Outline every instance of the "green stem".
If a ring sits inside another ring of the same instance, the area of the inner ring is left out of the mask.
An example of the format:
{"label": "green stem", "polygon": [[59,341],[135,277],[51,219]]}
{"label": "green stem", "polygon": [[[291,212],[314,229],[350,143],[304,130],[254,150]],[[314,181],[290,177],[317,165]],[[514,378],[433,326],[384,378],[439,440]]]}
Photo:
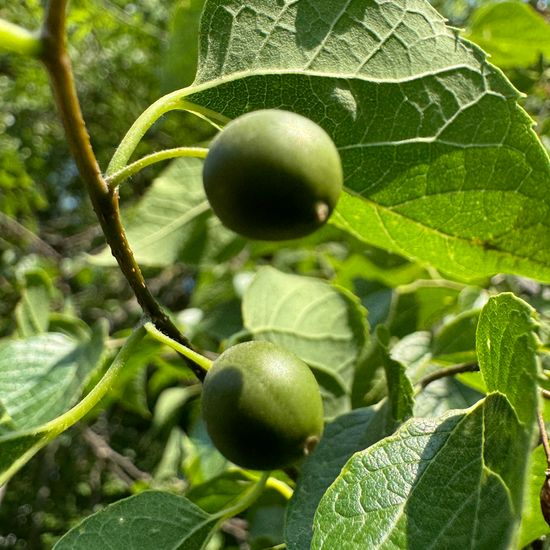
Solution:
{"label": "green stem", "polygon": [[42,43],[38,35],[24,28],[0,18],[0,49],[28,56],[37,57],[41,54],[42,48]]}
{"label": "green stem", "polygon": [[217,517],[223,520],[236,516],[251,506],[260,496],[264,490],[267,481],[270,476],[270,472],[266,470],[261,476],[257,483],[248,491],[244,494],[243,498],[234,505],[215,514],[214,517]]}
{"label": "green stem", "polygon": [[76,405],[71,409],[65,413],[44,425],[43,429],[49,431],[52,439],[77,422],[95,406],[97,405],[113,386],[116,379],[130,358],[134,353],[137,346],[145,336],[146,332],[143,325],[139,325],[134,330],[116,356],[111,365],[100,380],[88,394]]}
{"label": "green stem", "polygon": [[[266,488],[272,489],[276,491],[287,500],[290,500],[293,495],[293,489],[285,482],[274,477],[270,476],[266,482]],[[239,468],[235,468],[235,471],[237,471],[244,476],[252,480],[256,481],[260,479],[260,476],[253,472]]]}
{"label": "green stem", "polygon": [[[11,463],[7,469],[0,471],[0,487],[8,480],[41,449],[63,432],[80,420],[97,405],[112,387],[115,380],[127,363],[128,359],[135,353],[135,349],[146,333],[144,327],[140,324],[126,341],[123,347],[119,352],[106,372],[93,389],[75,406],[60,416],[37,428],[23,432],[18,432],[4,436],[0,436],[2,443],[13,441],[18,441],[23,452],[18,458]],[[26,448],[26,438],[35,442]]]}
{"label": "green stem", "polygon": [[170,149],[150,154],[127,166],[106,179],[107,183],[112,189],[118,186],[125,180],[137,173],[146,167],[158,162],[179,157],[205,158],[208,152],[208,148],[192,147],[180,147],[178,148]]}
{"label": "green stem", "polygon": [[144,327],[152,337],[158,341],[170,347],[182,355],[186,357],[191,361],[201,367],[205,373],[212,367],[212,361],[182,344],[172,339],[157,329],[153,323],[147,322]]}
{"label": "green stem", "polygon": [[183,110],[195,113],[210,122],[215,121],[225,124],[229,119],[215,112],[187,101],[183,98],[194,92],[193,88],[184,88],[163,96],[150,106],[137,118],[120,143],[115,153],[112,158],[105,175],[109,178],[124,169],[140,141],[150,127],[161,117],[168,112],[174,110]]}

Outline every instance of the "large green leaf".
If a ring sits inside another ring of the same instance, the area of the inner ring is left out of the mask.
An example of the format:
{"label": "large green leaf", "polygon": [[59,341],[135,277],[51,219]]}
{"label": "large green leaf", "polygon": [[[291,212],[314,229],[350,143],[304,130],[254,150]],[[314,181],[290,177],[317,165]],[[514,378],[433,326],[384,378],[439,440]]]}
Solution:
{"label": "large green leaf", "polygon": [[55,550],[101,550],[108,549],[145,550],[174,549],[197,550],[204,549],[219,519],[206,513],[186,499],[166,492],[148,491],[117,502],[89,517],[75,527],[59,540],[55,546]]}
{"label": "large green leaf", "polygon": [[527,67],[535,63],[541,54],[550,59],[550,25],[530,4],[519,1],[488,2],[480,7],[473,13],[466,36],[476,43],[491,55],[491,61],[502,68]]}
{"label": "large green leaf", "polygon": [[550,204],[548,156],[531,127],[532,121],[517,104],[518,94],[501,72],[490,65],[479,48],[461,38],[425,0],[355,0],[274,2],[270,0],[208,0],[203,12],[198,73],[194,84],[185,93],[187,99],[230,118],[255,109],[270,107],[294,110],[318,122],[332,135],[342,156],[347,192],[342,198],[332,221],[362,240],[437,267],[451,275],[469,279],[499,272],[514,272],[550,282]]}
{"label": "large green leaf", "polygon": [[312,549],[351,549],[438,548],[462,550],[466,548],[502,550],[511,548],[519,515],[516,498],[522,487],[522,469],[518,467],[515,455],[525,453],[525,438],[521,437],[522,428],[507,400],[502,395],[494,394],[467,412],[453,412],[434,420],[416,419],[409,421],[394,435],[353,456],[322,499],[315,517]]}
{"label": "large green leaf", "polygon": [[[154,182],[136,208],[126,213],[125,222],[127,237],[138,262],[142,265],[160,267],[170,266],[179,261],[194,264],[201,262],[216,262],[239,249],[241,241],[221,224],[212,214],[202,186],[202,161],[194,158],[183,158],[171,163]],[[109,250],[104,250],[100,255],[92,257],[93,262],[105,265],[115,265],[115,261]]]}

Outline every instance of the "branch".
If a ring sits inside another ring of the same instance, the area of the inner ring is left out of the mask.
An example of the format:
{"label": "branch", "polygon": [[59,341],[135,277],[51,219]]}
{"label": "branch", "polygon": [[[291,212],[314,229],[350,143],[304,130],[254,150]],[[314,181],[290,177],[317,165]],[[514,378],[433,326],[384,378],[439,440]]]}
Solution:
{"label": "branch", "polygon": [[0,213],[0,225],[1,233],[5,235],[10,234],[14,237],[20,239],[25,243],[29,243],[38,253],[57,261],[61,258],[61,255],[47,243],[31,231],[21,224],[15,219],[1,212]]}
{"label": "branch", "polygon": [[464,364],[454,365],[450,367],[440,369],[430,374],[419,380],[417,384],[422,388],[424,388],[431,383],[442,378],[451,376],[462,373],[471,372],[475,372],[479,371],[479,365],[476,363],[466,363]]}
{"label": "branch", "polygon": [[90,446],[96,456],[101,459],[110,461],[122,470],[125,474],[131,478],[131,481],[138,480],[144,480],[149,481],[153,478],[149,474],[138,469],[131,460],[112,449],[106,441],[98,434],[88,427],[83,431],[83,436],[85,440]]}
{"label": "branch", "polygon": [[543,416],[541,411],[539,409],[537,416],[541,439],[545,454],[547,462],[547,472],[550,471],[550,446]]}
{"label": "branch", "polygon": [[[129,283],[141,307],[159,329],[173,339],[189,347],[189,343],[164,312],[149,290],[127,240],[120,216],[118,193],[115,189],[110,189],[103,177],[93,151],[78,99],[70,60],[67,52],[65,32],[67,0],[50,0],[41,37],[43,48],[40,58],[48,71],[55,99],[63,124],[70,149],[87,190],[106,239],[125,277]],[[204,377],[204,372],[192,362],[184,360],[201,381]]]}

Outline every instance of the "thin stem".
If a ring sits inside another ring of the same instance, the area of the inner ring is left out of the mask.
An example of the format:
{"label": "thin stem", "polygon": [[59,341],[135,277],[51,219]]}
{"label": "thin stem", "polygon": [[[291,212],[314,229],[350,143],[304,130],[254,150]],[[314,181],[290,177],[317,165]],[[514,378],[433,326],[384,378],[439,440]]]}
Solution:
{"label": "thin stem", "polygon": [[130,358],[134,353],[138,343],[142,340],[146,333],[143,325],[139,325],[128,338],[123,346],[116,356],[111,365],[100,380],[88,394],[77,404],[67,412],[44,425],[44,429],[52,433],[52,439],[73,425],[99,403],[112,387],[116,379]]}
{"label": "thin stem", "polygon": [[42,43],[38,35],[24,28],[0,18],[0,49],[28,56],[37,57],[41,54],[42,48]]}
{"label": "thin stem", "polygon": [[[287,500],[291,500],[293,493],[293,489],[289,485],[282,481],[270,475],[266,482],[266,487],[274,490],[278,492]],[[237,471],[244,476],[252,480],[258,480],[261,478],[257,474],[250,471],[239,468],[236,468],[235,471]]]}
{"label": "thin stem", "polygon": [[266,483],[266,488],[269,488],[275,490],[287,500],[291,499],[293,495],[293,489],[287,485],[287,484],[280,480],[271,476],[270,476]]}
{"label": "thin stem", "polygon": [[116,379],[132,355],[134,355],[136,346],[146,334],[144,327],[140,324],[128,338],[108,369],[100,380],[94,387],[82,400],[69,410],[60,416],[35,429],[24,432],[18,432],[4,436],[0,436],[2,443],[15,439],[20,439],[28,436],[31,440],[36,439],[35,443],[27,449],[5,470],[0,473],[0,487],[32,457],[42,448],[80,420],[99,403],[112,387]]}
{"label": "thin stem", "polygon": [[257,483],[248,491],[244,494],[243,498],[234,505],[215,514],[215,516],[223,520],[235,516],[239,514],[251,506],[260,496],[264,490],[267,481],[270,475],[269,471],[265,471],[261,476]]}
{"label": "thin stem", "polygon": [[106,172],[106,176],[109,177],[123,169],[143,136],[150,127],[161,117],[167,112],[178,108],[182,91],[178,90],[164,96],[148,107],[138,118],[134,123],[121,142],[111,160]]}
{"label": "thin stem", "polygon": [[[102,176],[91,144],[78,99],[70,60],[67,52],[65,32],[67,0],[50,0],[41,37],[43,48],[40,58],[48,72],[57,106],[65,129],[67,140],[80,174],[84,182],[106,239],[125,277],[129,283],[141,307],[158,328],[174,339],[186,345],[187,341],[164,312],[149,290],[127,240],[121,219],[117,191],[109,188]],[[201,380],[204,375],[203,370],[192,363],[187,364]]]}
{"label": "thin stem", "polygon": [[538,409],[537,417],[541,438],[546,458],[547,464],[547,476],[550,471],[550,446],[543,416],[542,411]]}
{"label": "thin stem", "polygon": [[419,380],[417,384],[422,388],[424,388],[431,383],[442,378],[451,376],[462,373],[471,372],[475,372],[479,371],[479,365],[476,363],[466,363],[464,364],[454,365],[450,367],[440,369],[434,372]]}
{"label": "thin stem", "polygon": [[208,148],[194,147],[179,147],[150,154],[127,166],[106,179],[110,188],[113,189],[121,184],[125,180],[137,173],[146,167],[165,160],[181,157],[205,158],[208,152]]}
{"label": "thin stem", "polygon": [[160,331],[151,322],[145,323],[145,328],[152,337],[158,341],[170,347],[193,362],[195,363],[203,369],[205,374],[212,366],[212,361],[184,345],[170,338]]}
{"label": "thin stem", "polygon": [[15,219],[8,216],[0,211],[0,226],[1,232],[4,236],[9,235],[22,240],[25,245],[27,244],[33,249],[45,256],[58,261],[62,258],[60,254],[47,243],[31,231],[21,224]]}
{"label": "thin stem", "polygon": [[176,110],[184,110],[195,113],[209,122],[218,121],[224,125],[229,119],[215,112],[184,100],[186,96],[193,92],[193,88],[184,88],[173,92],[162,97],[146,109],[136,120],[123,138],[111,160],[106,172],[106,176],[110,177],[124,169],[140,141],[150,127],[160,118],[169,111]]}

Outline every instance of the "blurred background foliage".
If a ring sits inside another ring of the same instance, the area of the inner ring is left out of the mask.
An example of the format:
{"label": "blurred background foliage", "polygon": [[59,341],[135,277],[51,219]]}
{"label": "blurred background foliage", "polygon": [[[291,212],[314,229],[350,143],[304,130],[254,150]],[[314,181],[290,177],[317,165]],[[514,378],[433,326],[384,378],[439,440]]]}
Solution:
{"label": "blurred background foliage", "polygon": [[[127,330],[140,317],[140,311],[118,270],[90,264],[86,255],[101,249],[104,241],[65,142],[44,71],[37,62],[0,53],[0,339],[25,335],[25,303],[38,293],[48,304],[50,329],[75,330],[76,318],[91,326],[100,319],[107,319],[113,336],[106,359],[115,352]],[[197,392],[190,375],[181,370],[173,354],[160,354],[158,346],[148,341],[139,357],[110,397],[109,406],[55,441],[0,491],[0,548],[50,548],[54,540],[93,510],[148,485],[180,489],[180,484],[212,478],[226,466],[205,442],[204,428],[197,420]],[[253,246],[233,260],[203,269],[177,264],[165,269],[148,268],[145,273],[157,298],[172,312],[198,346],[213,350],[241,328],[240,291],[255,263],[270,263],[282,270],[331,278],[337,269],[341,286],[351,286],[356,270],[373,274],[353,288],[368,308],[371,325],[393,318],[394,335],[426,329],[462,302],[473,304],[482,291],[469,289],[459,293],[452,284],[440,299],[428,287],[406,288],[395,301],[395,288],[431,275],[400,258],[360,246],[327,228],[321,235],[281,249],[270,245]],[[69,42],[81,103],[99,163],[104,170],[117,144],[137,116],[162,94],[192,83],[196,62],[196,32],[203,0],[72,0],[70,9]],[[432,5],[473,40],[479,42],[523,94],[522,103],[533,118],[542,141],[550,148],[550,12],[545,2],[485,2],[473,0],[432,0]],[[150,130],[137,151],[138,156],[165,148],[206,142],[212,135],[211,126],[186,113],[171,113]],[[270,494],[250,511],[251,548],[261,548],[281,541],[281,503]],[[0,0],[0,17],[34,30],[40,27],[43,8],[42,0]],[[547,291],[532,282],[500,277],[488,283],[501,290],[510,289],[544,309],[550,301]],[[124,205],[136,203],[164,166],[156,165],[138,174],[121,192]],[[212,547],[245,549],[242,524],[228,523]]]}

